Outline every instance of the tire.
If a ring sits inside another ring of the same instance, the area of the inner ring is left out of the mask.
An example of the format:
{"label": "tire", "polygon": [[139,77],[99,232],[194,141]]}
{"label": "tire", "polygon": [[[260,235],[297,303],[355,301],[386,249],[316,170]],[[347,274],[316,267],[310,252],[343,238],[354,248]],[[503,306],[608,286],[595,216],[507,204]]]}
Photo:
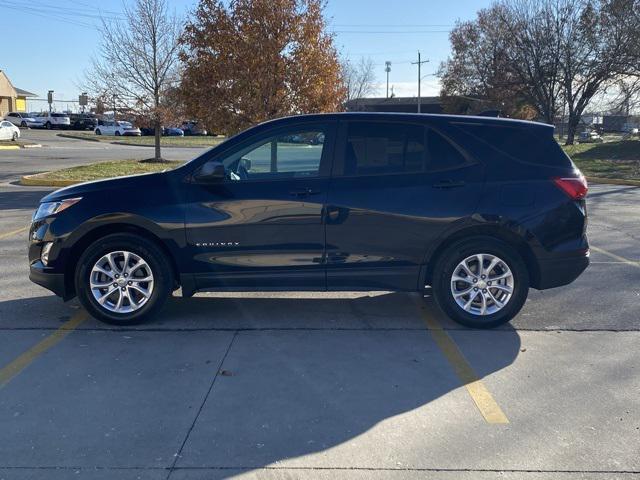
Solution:
{"label": "tire", "polygon": [[[112,234],[99,239],[89,246],[79,258],[74,278],[76,293],[82,305],[93,317],[106,323],[123,326],[140,323],[157,313],[171,293],[173,284],[171,268],[165,254],[155,243],[141,236],[130,234]],[[127,277],[126,270],[122,269],[125,253],[128,253],[131,276]],[[107,266],[110,262],[104,260],[109,254],[113,254],[112,259],[116,269],[112,270]],[[93,269],[97,266],[103,266],[103,271],[120,273],[106,275]],[[134,278],[152,278],[152,282],[135,282]],[[146,265],[135,269],[131,268],[141,259]],[[99,283],[102,288],[91,287],[91,280]],[[105,298],[102,306],[96,298]],[[146,291],[150,294],[145,297],[139,291]]]}
{"label": "tire", "polygon": [[16,132],[15,131],[12,135],[12,141],[17,141],[18,137],[18,133]]}
{"label": "tire", "polygon": [[51,123],[47,121],[45,124],[45,128],[49,130],[53,127],[52,126]]}
{"label": "tire", "polygon": [[121,135],[119,131],[115,131],[115,136],[120,136]]}
{"label": "tire", "polygon": [[20,126],[23,128],[26,128],[27,127],[27,123],[24,121],[22,121]]}
{"label": "tire", "polygon": [[[529,288],[529,273],[523,260],[515,249],[503,241],[489,237],[474,237],[456,242],[445,250],[438,258],[434,267],[431,285],[437,305],[446,315],[459,324],[473,328],[492,328],[508,322],[518,314],[526,300]],[[466,278],[473,279],[477,273],[478,254],[483,254],[483,267],[488,268],[494,258],[498,259],[488,276],[483,278],[479,275],[473,283]],[[454,296],[454,289],[460,294],[470,289],[470,293],[458,297],[458,301],[465,304],[466,309],[457,302]],[[464,260],[470,263],[465,263],[474,276],[467,276],[461,264]],[[508,278],[490,282],[494,285],[489,288],[489,279],[503,276]],[[464,276],[464,281],[453,281],[454,272],[459,277]],[[498,300],[503,300],[500,308]],[[510,270],[511,281],[508,276]],[[511,287],[510,297],[508,291]],[[484,296],[486,301],[481,300]],[[510,281],[511,285],[506,284]]]}
{"label": "tire", "polygon": [[100,129],[97,129],[95,132],[96,135],[101,135],[101,133]]}

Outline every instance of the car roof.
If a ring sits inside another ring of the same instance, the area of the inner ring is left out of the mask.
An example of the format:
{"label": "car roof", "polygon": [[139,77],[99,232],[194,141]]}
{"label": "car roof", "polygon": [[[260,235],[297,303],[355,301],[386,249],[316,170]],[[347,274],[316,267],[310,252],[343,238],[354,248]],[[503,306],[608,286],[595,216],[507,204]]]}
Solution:
{"label": "car roof", "polygon": [[538,122],[506,118],[441,114],[404,113],[388,112],[336,112],[334,113],[326,113],[297,115],[276,119],[264,123],[292,123],[296,121],[306,120],[310,121],[337,120],[364,120],[379,121],[386,120],[393,121],[426,122],[434,124],[444,123],[490,125],[497,126],[511,126],[554,128],[554,126]]}

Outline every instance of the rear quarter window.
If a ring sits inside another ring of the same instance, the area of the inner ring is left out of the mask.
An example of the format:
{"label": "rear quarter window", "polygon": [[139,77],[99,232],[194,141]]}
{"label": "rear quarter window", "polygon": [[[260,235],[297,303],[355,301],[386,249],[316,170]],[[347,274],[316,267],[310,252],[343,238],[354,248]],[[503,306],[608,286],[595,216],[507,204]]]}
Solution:
{"label": "rear quarter window", "polygon": [[479,125],[466,124],[457,126],[480,141],[487,144],[492,148],[516,160],[541,166],[564,167],[572,167],[571,161],[555,139],[551,128],[521,126],[513,127],[509,126]]}

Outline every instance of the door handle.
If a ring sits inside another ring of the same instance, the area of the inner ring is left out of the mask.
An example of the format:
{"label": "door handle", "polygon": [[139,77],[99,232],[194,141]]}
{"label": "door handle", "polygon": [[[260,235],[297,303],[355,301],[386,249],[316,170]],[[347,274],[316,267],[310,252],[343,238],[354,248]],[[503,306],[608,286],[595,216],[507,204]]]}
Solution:
{"label": "door handle", "polygon": [[310,188],[305,188],[301,189],[297,189],[289,192],[291,196],[300,197],[304,197],[312,195],[316,195],[320,193],[321,192]]}
{"label": "door handle", "polygon": [[451,188],[457,188],[462,187],[466,184],[465,183],[464,181],[459,181],[446,180],[438,182],[432,184],[433,189],[434,188],[444,189]]}

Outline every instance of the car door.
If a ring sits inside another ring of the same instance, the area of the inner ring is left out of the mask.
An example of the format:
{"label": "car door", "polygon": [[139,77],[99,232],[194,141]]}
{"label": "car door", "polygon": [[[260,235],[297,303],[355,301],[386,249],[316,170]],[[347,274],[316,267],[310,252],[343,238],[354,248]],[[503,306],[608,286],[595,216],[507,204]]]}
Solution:
{"label": "car door", "polygon": [[362,289],[414,290],[419,287],[418,282],[426,252],[452,224],[471,215],[478,201],[482,188],[483,168],[451,142],[442,132],[418,122],[345,121],[341,123],[333,175],[326,207],[326,239],[327,285],[329,290]]}
{"label": "car door", "polygon": [[210,158],[208,162],[222,162],[226,171],[226,178],[218,183],[203,183],[197,180],[199,170],[195,172],[193,182],[189,187],[190,200],[186,210],[186,238],[189,250],[190,268],[197,289],[297,289],[322,290],[326,289],[324,263],[324,235],[323,210],[327,192],[335,132],[335,122],[307,122],[268,130],[250,137],[236,146]]}

